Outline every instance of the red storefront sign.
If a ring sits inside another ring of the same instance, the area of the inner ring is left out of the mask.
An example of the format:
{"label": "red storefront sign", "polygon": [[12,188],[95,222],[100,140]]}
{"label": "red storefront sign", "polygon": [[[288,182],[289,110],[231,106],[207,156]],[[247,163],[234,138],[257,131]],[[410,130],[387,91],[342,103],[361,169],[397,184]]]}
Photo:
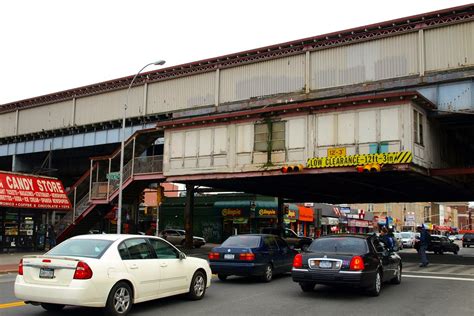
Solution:
{"label": "red storefront sign", "polygon": [[71,204],[68,199],[61,181],[53,178],[30,176],[12,173],[4,173],[0,172],[0,207],[30,208],[49,209],[71,209]]}

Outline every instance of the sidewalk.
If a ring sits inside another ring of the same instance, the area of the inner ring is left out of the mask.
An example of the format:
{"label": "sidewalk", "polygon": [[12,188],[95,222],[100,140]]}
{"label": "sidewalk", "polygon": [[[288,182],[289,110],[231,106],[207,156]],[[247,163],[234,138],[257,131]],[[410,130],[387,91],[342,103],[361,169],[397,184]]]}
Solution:
{"label": "sidewalk", "polygon": [[[19,252],[17,253],[0,253],[0,274],[11,273],[16,273],[18,270],[18,265],[21,258],[26,255],[41,255],[46,252]],[[188,249],[184,249],[178,246],[177,248],[184,252],[188,256],[198,257],[203,259],[207,259],[208,254],[212,248],[217,246],[217,244],[208,243],[200,248]]]}

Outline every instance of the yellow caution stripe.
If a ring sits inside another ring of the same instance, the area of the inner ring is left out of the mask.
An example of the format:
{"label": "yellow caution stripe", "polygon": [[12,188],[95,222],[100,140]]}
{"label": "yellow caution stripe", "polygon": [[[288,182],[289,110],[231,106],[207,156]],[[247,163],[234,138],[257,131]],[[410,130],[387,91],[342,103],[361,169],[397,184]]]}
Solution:
{"label": "yellow caution stripe", "polygon": [[408,151],[403,151],[405,152],[399,152],[396,159],[396,163],[408,163],[412,162],[413,157],[412,152]]}
{"label": "yellow caution stripe", "polygon": [[25,302],[21,301],[17,301],[17,302],[6,303],[4,304],[0,304],[0,309],[15,307],[22,306],[26,305]]}

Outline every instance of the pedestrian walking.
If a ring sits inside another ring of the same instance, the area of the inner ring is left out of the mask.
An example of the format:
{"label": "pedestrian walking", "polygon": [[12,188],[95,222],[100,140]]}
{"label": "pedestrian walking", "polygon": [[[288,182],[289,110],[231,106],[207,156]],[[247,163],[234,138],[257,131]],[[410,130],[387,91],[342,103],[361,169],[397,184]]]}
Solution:
{"label": "pedestrian walking", "polygon": [[431,237],[429,233],[426,229],[424,225],[419,226],[417,229],[420,234],[420,242],[419,251],[421,259],[420,267],[427,267],[429,263],[428,260],[426,253],[430,240]]}
{"label": "pedestrian walking", "polygon": [[53,225],[50,225],[48,231],[48,237],[49,245],[49,249],[52,249],[56,244],[56,233]]}
{"label": "pedestrian walking", "polygon": [[393,251],[394,249],[394,242],[393,238],[389,235],[389,230],[384,226],[381,231],[380,235],[380,239],[385,245],[388,249],[389,251]]}

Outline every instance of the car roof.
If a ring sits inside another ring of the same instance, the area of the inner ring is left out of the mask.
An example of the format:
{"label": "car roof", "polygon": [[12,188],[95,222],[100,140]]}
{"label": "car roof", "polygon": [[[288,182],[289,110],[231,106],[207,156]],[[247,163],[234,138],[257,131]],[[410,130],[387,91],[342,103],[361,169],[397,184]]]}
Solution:
{"label": "car roof", "polygon": [[277,235],[269,234],[260,234],[255,233],[251,234],[241,234],[229,236],[229,237],[244,236],[250,236],[263,237],[267,236],[274,237]]}
{"label": "car roof", "polygon": [[336,238],[347,237],[352,238],[367,239],[372,237],[376,235],[370,234],[334,234],[330,235],[327,235],[319,237],[324,239],[331,238]]}
{"label": "car roof", "polygon": [[156,238],[155,236],[150,236],[135,234],[88,234],[84,235],[80,235],[69,238],[72,239],[80,239],[101,240],[109,240],[111,241],[122,240],[130,238],[147,238],[151,237]]}

